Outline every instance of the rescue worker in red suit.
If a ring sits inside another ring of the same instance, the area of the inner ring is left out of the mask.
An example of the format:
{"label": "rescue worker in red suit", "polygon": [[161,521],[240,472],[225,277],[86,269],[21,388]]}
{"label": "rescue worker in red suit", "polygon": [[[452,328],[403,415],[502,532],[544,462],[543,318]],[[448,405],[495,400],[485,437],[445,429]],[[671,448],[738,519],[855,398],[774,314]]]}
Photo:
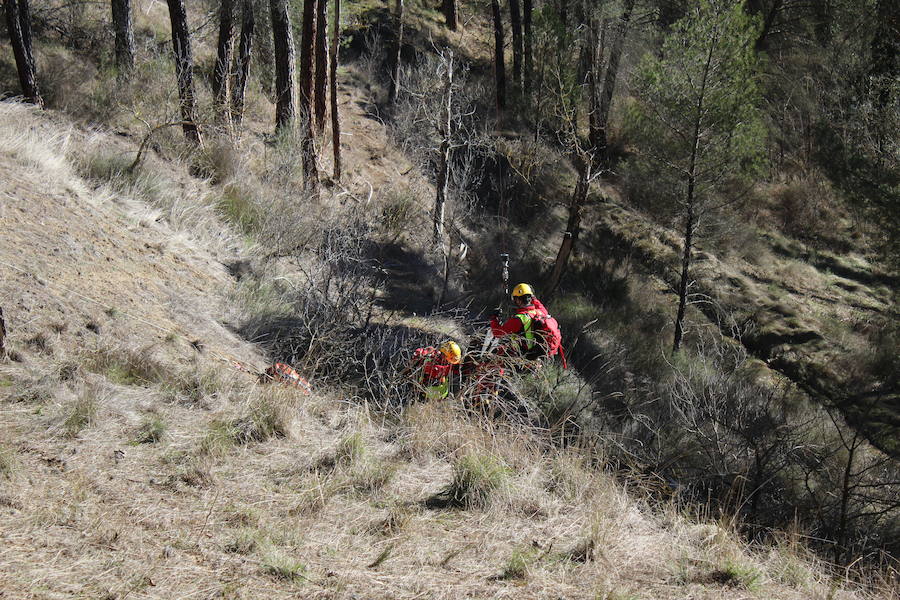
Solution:
{"label": "rescue worker in red suit", "polygon": [[449,395],[451,375],[460,373],[461,349],[455,341],[447,341],[438,348],[430,347],[419,348],[414,352],[410,369],[416,373],[417,382],[423,387],[425,400],[442,399]]}
{"label": "rescue worker in red suit", "polygon": [[538,342],[532,329],[532,317],[549,317],[549,313],[543,304],[536,298],[530,285],[526,283],[520,283],[512,290],[512,299],[517,308],[515,314],[500,325],[497,312],[491,316],[491,332],[497,338],[508,336],[511,341],[506,352],[513,355],[530,358],[541,353],[534,353]]}

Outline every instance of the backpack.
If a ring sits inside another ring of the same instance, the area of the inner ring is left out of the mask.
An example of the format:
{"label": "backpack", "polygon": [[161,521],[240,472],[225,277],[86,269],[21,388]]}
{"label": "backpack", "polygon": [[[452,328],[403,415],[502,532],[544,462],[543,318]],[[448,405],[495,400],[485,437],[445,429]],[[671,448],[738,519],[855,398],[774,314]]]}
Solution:
{"label": "backpack", "polygon": [[531,316],[531,328],[538,338],[534,346],[526,355],[527,358],[538,358],[544,356],[552,357],[560,352],[565,368],[565,361],[564,354],[562,350],[562,335],[557,320],[548,314],[547,316],[539,315]]}

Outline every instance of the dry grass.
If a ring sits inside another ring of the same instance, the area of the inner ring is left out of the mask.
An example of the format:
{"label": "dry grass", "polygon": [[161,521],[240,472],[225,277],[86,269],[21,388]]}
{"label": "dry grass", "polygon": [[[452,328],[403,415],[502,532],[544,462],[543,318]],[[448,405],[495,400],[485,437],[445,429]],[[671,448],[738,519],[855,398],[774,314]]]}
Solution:
{"label": "dry grass", "polygon": [[[146,175],[149,179],[107,186],[93,201],[103,204],[113,193],[135,220],[118,221],[102,210],[92,218],[114,224],[92,239],[110,241],[106,256],[117,256],[115,230],[152,230],[158,216],[192,236],[191,252],[131,252],[142,244],[127,245],[121,269],[128,275],[150,261],[162,273],[187,271],[190,275],[168,280],[166,290],[130,290],[131,278],[151,280],[149,274],[118,280],[117,312],[64,305],[72,324],[64,331],[43,327],[53,354],[2,370],[11,384],[0,391],[0,420],[4,437],[0,452],[0,540],[0,594],[34,597],[415,598],[629,598],[686,598],[747,598],[751,586],[759,596],[787,599],[817,597],[864,599],[867,595],[803,572],[821,573],[819,566],[788,546],[780,549],[797,563],[784,573],[788,561],[746,546],[731,531],[699,527],[679,514],[658,514],[576,451],[558,453],[528,431],[476,418],[451,401],[413,404],[394,421],[379,418],[337,392],[307,397],[285,388],[237,384],[189,347],[164,340],[177,322],[186,339],[205,338],[211,348],[236,349],[240,343],[215,323],[228,312],[215,300],[229,291],[217,275],[220,226],[216,197],[204,184]],[[56,160],[36,136],[28,142],[9,142],[15,153],[43,177],[79,184],[67,162]],[[180,310],[184,313],[164,332],[127,321],[135,313],[149,320]],[[424,501],[442,492],[456,501],[445,507],[426,507]],[[18,108],[0,127],[5,136],[25,110]],[[74,332],[103,338],[94,352]],[[98,326],[84,334],[73,314]],[[202,299],[191,304],[178,298],[180,289]],[[60,317],[36,312],[33,316],[49,324]],[[728,574],[729,585],[708,576],[718,571]],[[84,251],[67,265],[71,270],[89,255]],[[59,295],[45,301],[48,306],[70,301]],[[78,290],[94,292],[99,285],[87,281]],[[146,14],[164,10],[158,3],[146,6]],[[53,256],[28,246],[30,255]],[[76,194],[69,202],[88,203]]]}

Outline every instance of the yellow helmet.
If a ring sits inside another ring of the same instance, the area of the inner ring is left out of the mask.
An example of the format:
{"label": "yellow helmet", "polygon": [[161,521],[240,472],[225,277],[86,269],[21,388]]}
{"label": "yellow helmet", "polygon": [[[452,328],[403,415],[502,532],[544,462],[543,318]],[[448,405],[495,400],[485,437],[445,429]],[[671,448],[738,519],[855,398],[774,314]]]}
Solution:
{"label": "yellow helmet", "polygon": [[527,295],[534,296],[533,290],[529,284],[525,283],[521,283],[516,285],[512,292],[512,297],[518,297]]}
{"label": "yellow helmet", "polygon": [[461,361],[461,351],[459,345],[453,341],[448,341],[440,346],[439,350],[451,364],[459,364]]}

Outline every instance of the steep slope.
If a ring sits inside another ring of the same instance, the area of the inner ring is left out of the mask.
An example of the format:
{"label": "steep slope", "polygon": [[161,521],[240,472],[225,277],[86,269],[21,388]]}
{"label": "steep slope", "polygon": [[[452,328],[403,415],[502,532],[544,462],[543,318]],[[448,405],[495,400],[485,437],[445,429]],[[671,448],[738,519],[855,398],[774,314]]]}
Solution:
{"label": "steep slope", "polygon": [[[749,549],[722,526],[694,522],[671,511],[655,512],[577,454],[555,451],[530,435],[483,422],[450,403],[419,404],[397,415],[377,415],[335,391],[306,396],[290,388],[260,386],[227,363],[228,355],[259,364],[262,357],[221,325],[235,309],[232,281],[219,261],[234,257],[228,244],[201,246],[200,227],[180,234],[170,228],[174,218],[107,191],[89,189],[62,154],[65,143],[90,143],[56,116],[39,115],[19,105],[0,103],[0,164],[8,175],[1,183],[4,234],[0,246],[0,303],[6,316],[12,357],[0,363],[0,593],[9,598],[315,597],[320,598],[745,598],[759,593],[769,598],[859,598],[789,544],[769,549]],[[201,184],[185,179],[181,206],[189,214],[205,213]]]}

